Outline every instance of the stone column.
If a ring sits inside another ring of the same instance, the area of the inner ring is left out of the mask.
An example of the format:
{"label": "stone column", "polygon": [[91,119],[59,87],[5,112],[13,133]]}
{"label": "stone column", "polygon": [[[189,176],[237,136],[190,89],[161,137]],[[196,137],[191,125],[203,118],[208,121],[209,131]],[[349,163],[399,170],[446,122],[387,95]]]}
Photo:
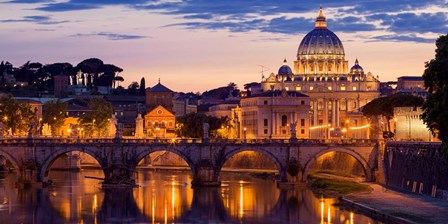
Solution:
{"label": "stone column", "polygon": [[336,127],[340,127],[340,100],[336,100]]}
{"label": "stone column", "polygon": [[336,127],[336,100],[334,99],[331,100],[332,104],[332,126],[333,128]]}
{"label": "stone column", "polygon": [[323,114],[324,116],[323,123],[324,125],[328,124],[328,103],[327,99],[324,98],[324,102],[323,100],[324,106],[323,104],[324,108]]}

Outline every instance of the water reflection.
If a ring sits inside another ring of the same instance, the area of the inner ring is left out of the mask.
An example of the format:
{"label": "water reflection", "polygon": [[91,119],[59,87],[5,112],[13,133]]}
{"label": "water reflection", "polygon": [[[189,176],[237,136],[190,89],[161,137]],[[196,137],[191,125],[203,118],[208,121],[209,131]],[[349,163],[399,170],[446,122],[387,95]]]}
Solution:
{"label": "water reflection", "polygon": [[141,187],[132,189],[100,189],[98,180],[84,178],[84,176],[98,176],[100,171],[89,170],[79,173],[51,172],[50,175],[54,182],[54,187],[42,190],[20,191],[14,188],[14,176],[10,175],[4,180],[0,180],[0,220],[4,223],[134,223],[205,223],[209,222],[222,223],[321,223],[378,223],[364,216],[340,209],[334,206],[337,199],[317,197],[309,190],[305,189],[287,190],[280,190],[275,187],[274,181],[258,179],[245,175],[222,173],[223,186],[219,188],[200,188],[192,189],[190,185],[191,178],[188,172],[163,172],[139,171],[137,181]]}

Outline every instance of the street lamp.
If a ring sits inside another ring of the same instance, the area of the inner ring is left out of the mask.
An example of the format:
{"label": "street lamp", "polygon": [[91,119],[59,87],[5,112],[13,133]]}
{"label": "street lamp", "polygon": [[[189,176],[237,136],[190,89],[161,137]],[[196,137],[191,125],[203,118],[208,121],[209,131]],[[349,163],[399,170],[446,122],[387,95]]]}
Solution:
{"label": "street lamp", "polygon": [[246,139],[246,134],[247,130],[245,126],[243,129],[243,134],[244,142]]}

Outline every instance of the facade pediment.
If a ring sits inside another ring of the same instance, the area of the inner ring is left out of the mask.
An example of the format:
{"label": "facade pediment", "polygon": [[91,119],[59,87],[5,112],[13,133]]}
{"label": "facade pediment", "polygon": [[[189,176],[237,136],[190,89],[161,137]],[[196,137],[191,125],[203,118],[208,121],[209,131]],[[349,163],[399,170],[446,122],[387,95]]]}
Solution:
{"label": "facade pediment", "polygon": [[314,92],[325,93],[329,93],[334,91],[329,90],[328,87],[322,86],[316,86],[314,89],[309,91],[310,92]]}
{"label": "facade pediment", "polygon": [[174,117],[175,115],[165,108],[162,106],[160,105],[158,106],[145,115],[145,119],[147,117]]}

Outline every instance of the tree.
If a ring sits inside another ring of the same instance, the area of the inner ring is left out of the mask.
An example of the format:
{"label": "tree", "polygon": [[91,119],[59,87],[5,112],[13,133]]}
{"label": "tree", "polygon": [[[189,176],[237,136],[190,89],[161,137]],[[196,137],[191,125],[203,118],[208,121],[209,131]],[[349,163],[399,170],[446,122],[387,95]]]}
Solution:
{"label": "tree", "polygon": [[113,111],[111,104],[103,98],[93,98],[89,103],[89,107],[91,111],[85,114],[80,117],[80,124],[84,129],[87,135],[94,136],[107,136],[110,119],[112,115]]}
{"label": "tree", "polygon": [[194,113],[189,113],[189,114],[176,118],[176,131],[177,135],[182,137],[199,138],[203,136],[203,123],[208,123],[209,127],[210,137],[224,137],[219,135],[218,130],[224,126],[226,127],[229,126],[229,120],[227,116],[219,118],[211,116],[208,116],[204,114]]}
{"label": "tree", "polygon": [[209,91],[204,92],[200,97],[207,98],[224,99],[228,97],[229,95],[230,94],[235,95],[234,96],[239,94],[240,91],[235,83],[232,82],[227,85],[228,86],[216,88]]}
{"label": "tree", "polygon": [[53,136],[61,133],[61,128],[64,124],[64,123],[66,116],[66,112],[68,104],[66,102],[62,102],[58,99],[57,101],[51,101],[44,104],[44,111],[43,115],[42,124],[46,123],[47,124],[51,126],[51,131]]}
{"label": "tree", "polygon": [[128,91],[129,90],[135,91],[138,90],[140,86],[139,86],[138,82],[134,82],[136,81],[132,82],[128,87]]}
{"label": "tree", "polygon": [[140,83],[139,95],[140,95],[144,96],[146,92],[145,82],[145,78],[143,77],[142,76]]}
{"label": "tree", "polygon": [[36,123],[36,118],[34,113],[29,105],[25,103],[18,102],[13,98],[9,95],[10,96],[5,96],[0,98],[0,117],[5,129],[5,131],[11,129],[12,134],[16,135],[17,134],[26,134],[29,128],[28,124]]}
{"label": "tree", "polygon": [[448,156],[448,146],[447,148],[448,140],[448,97],[448,34],[438,38],[436,42],[435,58],[428,62],[426,62],[423,78],[425,87],[428,93],[425,103],[423,105],[423,113],[421,116],[424,122],[434,135],[438,137],[444,144]]}

